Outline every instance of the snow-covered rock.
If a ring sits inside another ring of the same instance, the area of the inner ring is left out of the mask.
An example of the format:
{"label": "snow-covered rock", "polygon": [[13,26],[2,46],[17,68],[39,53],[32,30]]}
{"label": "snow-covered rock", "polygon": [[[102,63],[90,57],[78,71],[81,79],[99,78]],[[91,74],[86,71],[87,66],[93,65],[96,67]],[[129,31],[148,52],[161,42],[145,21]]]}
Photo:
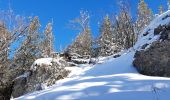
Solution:
{"label": "snow-covered rock", "polygon": [[[170,11],[168,11],[163,14],[159,16],[154,20],[152,22],[144,31],[139,38],[139,39],[136,45],[135,46],[136,49],[138,50],[135,55],[135,59],[133,63],[134,65],[141,74],[156,76],[170,76],[170,48]],[[144,50],[141,50],[142,49]]]}
{"label": "snow-covered rock", "polygon": [[55,84],[56,81],[62,79],[68,75],[69,71],[64,68],[67,67],[68,67],[68,63],[65,61],[60,57],[56,58],[41,58],[36,60],[32,65],[29,71],[24,73],[24,74],[18,77],[14,80],[14,87],[12,95],[13,97],[17,97],[30,92],[34,92],[33,91],[45,89],[46,86],[49,86]]}
{"label": "snow-covered rock", "polygon": [[135,44],[134,49],[139,50],[141,50],[143,45],[148,44],[147,48],[148,47],[155,41],[159,40],[160,39],[160,35],[158,32],[156,36],[154,33],[154,30],[160,26],[167,25],[170,23],[170,10],[158,16],[146,27],[138,37],[137,43]]}

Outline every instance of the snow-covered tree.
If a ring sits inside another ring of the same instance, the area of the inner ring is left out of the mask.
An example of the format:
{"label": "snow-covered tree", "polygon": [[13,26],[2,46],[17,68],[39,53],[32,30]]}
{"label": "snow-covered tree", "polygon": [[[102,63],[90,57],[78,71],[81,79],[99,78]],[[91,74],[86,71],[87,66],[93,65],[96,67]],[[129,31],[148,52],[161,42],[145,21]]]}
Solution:
{"label": "snow-covered tree", "polygon": [[170,9],[170,0],[167,1],[168,9],[169,11]]}
{"label": "snow-covered tree", "polygon": [[118,52],[124,49],[127,49],[131,47],[135,44],[136,40],[136,36],[135,25],[132,19],[132,17],[130,11],[130,6],[129,2],[125,0],[125,1],[120,0],[118,3],[120,13],[117,15],[113,16],[112,25],[113,23],[112,27],[113,32],[112,32],[113,37],[113,41],[115,44],[115,51]]}
{"label": "snow-covered tree", "polygon": [[110,19],[108,15],[106,15],[106,17],[104,19],[103,23],[101,24],[100,31],[100,36],[98,42],[100,48],[99,55],[102,56],[108,56],[114,54],[114,51],[116,47],[115,48],[115,43],[113,43],[113,36],[112,25]]}
{"label": "snow-covered tree", "polygon": [[42,50],[42,56],[45,57],[52,57],[54,50],[54,43],[53,45],[54,41],[54,38],[52,28],[52,23],[48,23],[46,26],[44,33],[45,37],[44,35],[44,39],[43,39],[41,44],[40,47]]}
{"label": "snow-covered tree", "polygon": [[3,22],[0,22],[0,69],[4,69],[2,68],[5,67],[7,65],[9,53],[10,52],[9,47],[10,49],[10,45],[11,39],[10,41],[11,35],[11,34],[6,27]]}
{"label": "snow-covered tree", "polygon": [[139,33],[143,28],[144,30],[144,26],[145,28],[150,22],[153,18],[152,10],[148,8],[148,6],[145,2],[144,0],[140,0],[139,4],[138,5],[138,14],[136,24],[136,25]]}
{"label": "snow-covered tree", "polygon": [[136,40],[136,36],[134,24],[132,20],[132,19],[129,9],[128,11],[128,6],[129,5],[123,4],[124,5],[120,7],[120,14],[116,17],[116,21],[114,27],[115,42],[119,48],[119,50],[123,49],[127,49],[131,47],[135,44]]}
{"label": "snow-covered tree", "polygon": [[38,17],[34,17],[32,21],[31,19],[31,22],[27,30],[26,31],[26,37],[25,35],[24,40],[23,42],[18,49],[14,55],[14,61],[15,61],[14,65],[18,67],[21,67],[25,69],[29,69],[29,68],[36,59],[42,55],[40,49],[39,50],[40,39],[40,35],[39,31],[40,27],[39,19]]}
{"label": "snow-covered tree", "polygon": [[87,55],[91,55],[92,39],[91,32],[89,24],[89,21],[90,17],[88,13],[89,12],[83,11],[80,12],[80,17],[76,18],[77,19],[72,20],[72,25],[74,29],[79,30],[79,34],[76,38],[74,42],[69,46],[68,47],[66,50],[66,52],[72,53],[72,54],[74,53],[82,56]]}
{"label": "snow-covered tree", "polygon": [[159,14],[162,14],[164,12],[163,7],[161,4],[159,7]]}

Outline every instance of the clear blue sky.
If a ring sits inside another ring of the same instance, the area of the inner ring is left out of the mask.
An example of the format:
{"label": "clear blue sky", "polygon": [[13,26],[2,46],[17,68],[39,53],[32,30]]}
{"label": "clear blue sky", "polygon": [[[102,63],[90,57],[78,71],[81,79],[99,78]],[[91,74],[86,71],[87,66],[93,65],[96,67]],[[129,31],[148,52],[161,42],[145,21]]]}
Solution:
{"label": "clear blue sky", "polygon": [[[91,16],[91,26],[94,38],[99,32],[98,31],[98,23],[105,14],[110,13],[116,13],[118,12],[117,3],[118,0],[11,0],[11,6],[15,13],[18,14],[28,16],[32,15],[35,16],[39,16],[42,26],[43,27],[45,27],[45,23],[46,24],[53,19],[54,24],[53,29],[54,27],[55,41],[55,48],[57,51],[60,50],[60,45],[64,48],[69,44],[70,44],[75,37],[78,33],[74,31],[73,31],[67,27],[69,20],[73,19],[79,15],[79,11],[82,10],[88,10]],[[145,0],[148,4],[150,8],[152,8],[154,13],[157,13],[158,7],[159,5],[163,5],[167,10],[167,6],[166,4],[167,0]],[[131,11],[134,17],[136,14],[137,4],[140,0],[129,0],[130,2],[131,7]],[[9,1],[10,0],[0,0],[0,8],[3,9],[8,9]]]}

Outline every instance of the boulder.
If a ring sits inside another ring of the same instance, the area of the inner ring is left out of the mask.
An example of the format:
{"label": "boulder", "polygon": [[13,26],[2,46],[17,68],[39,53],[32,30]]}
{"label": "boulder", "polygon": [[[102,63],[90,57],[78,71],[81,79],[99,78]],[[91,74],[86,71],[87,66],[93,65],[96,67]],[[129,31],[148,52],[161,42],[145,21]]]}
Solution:
{"label": "boulder", "polygon": [[133,64],[141,74],[155,76],[165,76],[170,77],[170,48],[169,50],[170,46],[170,41],[165,40],[167,41],[163,41],[161,42],[157,41],[153,43],[152,43],[151,47],[146,50],[141,51],[137,51],[134,57],[136,59],[133,62]]}
{"label": "boulder", "polygon": [[23,95],[30,92],[37,91],[44,89],[45,86],[50,86],[54,84],[55,84],[56,81],[64,78],[67,77],[70,71],[66,70],[65,67],[68,67],[68,63],[64,60],[61,58],[40,58],[42,59],[37,59],[31,67],[30,70],[27,71],[23,74],[13,80],[14,85],[13,86],[12,96],[15,98]]}
{"label": "boulder", "polygon": [[159,25],[158,27],[154,29],[154,35],[156,35],[160,34],[163,30],[163,26]]}
{"label": "boulder", "polygon": [[14,85],[12,93],[12,96],[15,98],[20,96],[24,94],[25,94],[26,90],[25,92],[26,89],[27,79],[26,77],[21,77],[14,80]]}
{"label": "boulder", "polygon": [[154,29],[154,35],[160,35],[160,39],[154,42],[148,46],[148,44],[144,44],[141,49],[143,50],[141,50],[136,52],[134,58],[133,64],[140,73],[145,75],[158,76],[170,77],[170,44],[170,24],[166,25],[161,26],[161,25]]}

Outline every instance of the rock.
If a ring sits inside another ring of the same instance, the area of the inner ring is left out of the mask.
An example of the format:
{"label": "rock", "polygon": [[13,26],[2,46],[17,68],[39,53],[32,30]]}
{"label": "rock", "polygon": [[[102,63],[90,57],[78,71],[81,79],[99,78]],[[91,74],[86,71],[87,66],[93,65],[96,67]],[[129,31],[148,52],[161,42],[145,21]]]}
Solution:
{"label": "rock", "polygon": [[170,46],[170,41],[167,40],[162,42],[157,41],[152,44],[151,47],[146,50],[136,52],[135,57],[134,55],[135,61],[134,59],[133,64],[140,73],[145,75],[158,76],[163,76],[170,77],[170,48],[169,50]]}
{"label": "rock", "polygon": [[147,44],[144,44],[141,48],[141,49],[145,49],[149,44],[145,43]]}
{"label": "rock", "polygon": [[170,34],[170,30],[165,30],[167,31],[162,32],[160,38],[160,39],[165,40],[169,39]]}
{"label": "rock", "polygon": [[137,51],[134,57],[135,58],[133,62],[133,64],[140,73],[145,75],[158,76],[163,76],[170,77],[170,45],[170,24],[166,25],[162,25],[164,26],[159,25],[158,27],[154,29],[154,34],[157,35],[159,34],[160,35],[160,39],[154,42],[146,49],[146,48],[148,44],[143,45],[142,47],[142,51]]}
{"label": "rock", "polygon": [[88,64],[89,63],[89,59],[73,59],[70,61],[76,64]]}
{"label": "rock", "polygon": [[163,31],[163,26],[159,25],[158,27],[154,29],[154,35],[158,35],[159,33]]}
{"label": "rock", "polygon": [[13,89],[13,82],[9,83],[7,83],[2,85],[1,83],[0,87],[0,100],[10,100]]}
{"label": "rock", "polygon": [[144,35],[143,33],[143,36],[147,36],[149,34],[148,30]]}
{"label": "rock", "polygon": [[96,58],[95,58],[91,58],[89,62],[89,64],[95,64],[100,60]]}
{"label": "rock", "polygon": [[13,87],[12,96],[15,98],[23,95],[30,92],[42,90],[44,85],[50,86],[54,84],[55,84],[56,81],[64,78],[67,77],[70,72],[65,69],[66,66],[67,68],[69,64],[64,60],[61,58],[43,58],[36,60],[29,70],[23,74],[16,78],[15,78],[13,83],[14,83]]}
{"label": "rock", "polygon": [[161,19],[164,20],[168,18],[169,16],[170,18],[170,15],[167,15]]}
{"label": "rock", "polygon": [[115,58],[122,56],[119,54],[117,54],[112,57]]}
{"label": "rock", "polygon": [[27,81],[26,77],[21,77],[15,80],[14,81],[14,86],[13,90],[12,95],[14,98],[18,97],[24,94],[25,94],[26,87]]}

